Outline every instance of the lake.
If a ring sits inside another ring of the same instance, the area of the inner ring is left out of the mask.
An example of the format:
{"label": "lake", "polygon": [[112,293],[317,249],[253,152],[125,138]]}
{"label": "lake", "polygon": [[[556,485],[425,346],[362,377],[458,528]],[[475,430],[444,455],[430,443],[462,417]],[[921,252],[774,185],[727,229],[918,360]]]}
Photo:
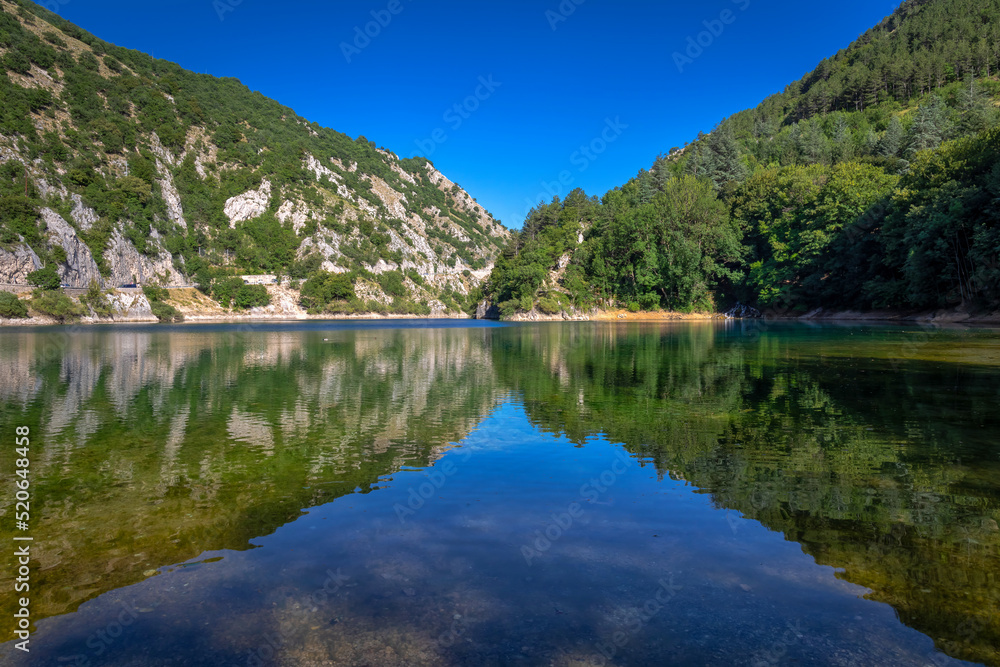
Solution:
{"label": "lake", "polygon": [[[470,322],[382,322],[25,329],[0,332],[0,420],[3,430],[0,540],[11,554],[16,536],[31,535],[30,655],[15,649],[15,557],[3,558],[0,662],[6,665],[557,665],[1000,665],[1000,333],[994,330],[758,322],[501,324]],[[15,427],[30,427],[31,518],[28,532],[15,531]]]}

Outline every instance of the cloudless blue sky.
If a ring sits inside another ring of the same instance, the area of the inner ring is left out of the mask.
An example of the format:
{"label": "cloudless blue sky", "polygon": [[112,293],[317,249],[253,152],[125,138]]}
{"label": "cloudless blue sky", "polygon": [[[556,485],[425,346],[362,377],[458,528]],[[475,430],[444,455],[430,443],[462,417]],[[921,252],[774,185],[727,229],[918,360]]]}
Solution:
{"label": "cloudless blue sky", "polygon": [[[397,0],[395,16],[389,12],[390,0],[276,2],[265,0],[182,0],[170,3],[123,0],[49,0],[47,6],[104,40],[178,63],[189,70],[239,78],[245,85],[292,108],[303,117],[355,137],[360,134],[403,157],[425,154],[451,179],[461,185],[508,226],[519,228],[529,205],[556,188],[561,172],[568,184],[599,196],[650,166],[658,154],[685,143],[734,112],[751,107],[811,70],[820,60],[845,47],[894,9],[896,3],[847,0],[834,4],[776,0],[712,0],[707,2],[560,0]],[[725,10],[733,14],[698,57],[679,70],[673,57]],[[354,44],[356,30],[373,21],[373,11],[391,19],[362,50],[345,57],[341,43]],[[609,119],[625,125],[603,151],[587,156],[576,151],[601,137]],[[500,84],[491,94],[479,87],[481,100],[469,100],[464,119],[451,109],[477,93],[480,77]],[[430,143],[436,128],[444,132],[445,141]]]}

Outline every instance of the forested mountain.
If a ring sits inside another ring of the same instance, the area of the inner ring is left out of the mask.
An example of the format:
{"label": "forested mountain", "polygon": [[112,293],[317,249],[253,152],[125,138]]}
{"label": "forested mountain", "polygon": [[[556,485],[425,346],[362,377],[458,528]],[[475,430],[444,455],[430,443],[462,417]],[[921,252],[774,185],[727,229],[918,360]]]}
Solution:
{"label": "forested mountain", "polygon": [[650,169],[598,199],[579,192],[536,208],[498,261],[484,294],[505,315],[535,308],[554,314],[565,308],[620,305],[635,309],[711,310],[740,301],[791,313],[817,308],[990,309],[1000,306],[1000,167],[1000,133],[996,100],[1000,95],[1000,0],[908,0],[875,28],[758,107],[735,114],[687,146],[660,155]]}
{"label": "forested mountain", "polygon": [[33,282],[46,287],[116,287],[127,283],[196,284],[225,305],[259,305],[268,299],[262,290],[242,290],[234,275],[274,274],[312,280],[303,304],[318,311],[372,309],[397,312],[459,311],[471,291],[487,273],[507,231],[477,202],[424,159],[401,159],[363,137],[352,138],[307,120],[234,79],[194,73],[139,52],[109,44],[27,0],[0,0],[0,247],[0,284]]}

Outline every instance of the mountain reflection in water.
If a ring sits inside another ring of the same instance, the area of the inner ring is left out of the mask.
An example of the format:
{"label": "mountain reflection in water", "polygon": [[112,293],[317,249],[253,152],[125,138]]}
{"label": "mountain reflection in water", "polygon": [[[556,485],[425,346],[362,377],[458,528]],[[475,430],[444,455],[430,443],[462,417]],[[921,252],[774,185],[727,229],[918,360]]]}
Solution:
{"label": "mountain reflection in water", "polygon": [[[1000,336],[990,331],[922,331],[894,327],[772,326],[762,333],[731,324],[356,325],[312,323],[252,327],[149,327],[22,330],[0,334],[0,423],[32,428],[32,655],[14,651],[10,624],[4,625],[3,659],[26,664],[247,664],[250,655],[277,664],[772,664],[794,660],[832,664],[944,664],[956,659],[999,665],[1000,447],[993,436],[1000,425]],[[1,537],[11,545],[13,490],[0,489]],[[13,591],[13,569],[2,569],[0,590]],[[4,592],[2,613],[14,613],[15,598]],[[13,467],[13,451],[0,454],[5,471]]]}

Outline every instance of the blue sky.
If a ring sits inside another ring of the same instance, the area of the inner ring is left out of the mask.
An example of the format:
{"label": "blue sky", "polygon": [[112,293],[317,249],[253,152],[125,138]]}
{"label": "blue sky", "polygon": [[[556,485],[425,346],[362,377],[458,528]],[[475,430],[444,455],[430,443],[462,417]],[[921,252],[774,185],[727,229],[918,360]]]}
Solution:
{"label": "blue sky", "polygon": [[530,204],[578,186],[599,196],[651,165],[657,154],[688,142],[729,114],[752,106],[812,69],[822,59],[843,48],[893,10],[895,3],[848,0],[833,4],[756,0],[714,0],[704,3],[579,0],[482,0],[475,2],[417,0],[338,0],[334,2],[276,2],[261,0],[184,0],[168,3],[125,0],[47,0],[46,6],[105,40],[171,60],[191,70],[232,77],[297,111],[302,116],[355,137],[361,135],[405,157],[423,154],[508,226],[519,228]]}

